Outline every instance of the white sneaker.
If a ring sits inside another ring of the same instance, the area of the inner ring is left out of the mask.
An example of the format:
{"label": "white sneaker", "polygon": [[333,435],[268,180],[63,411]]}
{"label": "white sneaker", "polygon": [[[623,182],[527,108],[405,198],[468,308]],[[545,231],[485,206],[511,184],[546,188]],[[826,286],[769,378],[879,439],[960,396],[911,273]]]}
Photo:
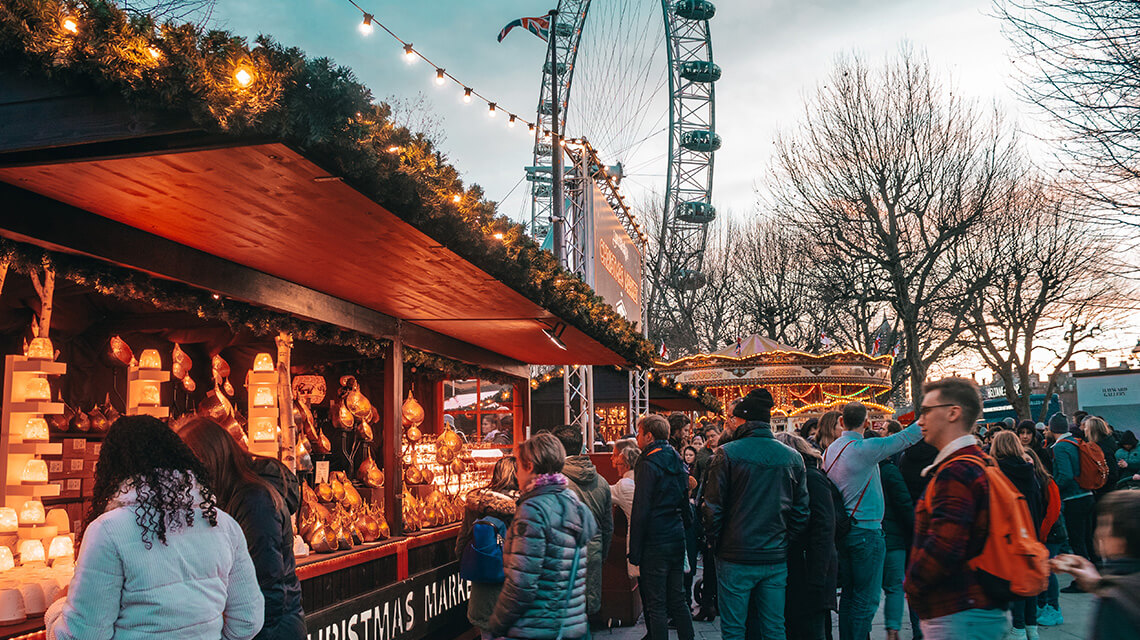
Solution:
{"label": "white sneaker", "polygon": [[1039,640],[1040,637],[1038,631],[1038,627],[1034,625],[1027,625],[1025,631],[1026,629],[1027,639],[1030,640]]}
{"label": "white sneaker", "polygon": [[1027,640],[1027,632],[1025,628],[1018,629],[1016,628],[1011,628],[1007,633],[1004,640]]}

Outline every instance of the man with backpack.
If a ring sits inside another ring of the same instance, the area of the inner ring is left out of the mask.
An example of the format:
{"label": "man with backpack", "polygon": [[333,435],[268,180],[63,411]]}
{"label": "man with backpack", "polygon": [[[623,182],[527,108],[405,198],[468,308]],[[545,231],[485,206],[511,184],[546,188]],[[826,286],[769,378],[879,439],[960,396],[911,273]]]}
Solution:
{"label": "man with backpack", "polygon": [[[1081,474],[1081,444],[1071,433],[1067,418],[1063,413],[1058,412],[1050,418],[1048,435],[1054,460],[1053,466],[1054,478],[1059,490],[1062,502],[1062,513],[1073,553],[1088,559],[1093,560],[1092,537],[1094,499],[1091,489],[1082,487],[1078,481]],[[1075,583],[1065,588],[1063,592],[1081,592]]]}
{"label": "man with backpack", "polygon": [[[914,541],[904,586],[911,605],[918,616],[926,640],[997,640],[1006,632],[1005,606],[1011,598],[1035,595],[1047,586],[1047,550],[1038,542],[1025,500],[981,449],[970,431],[983,410],[978,385],[962,378],[947,378],[925,384],[918,422],[925,440],[940,450],[933,463],[922,472],[932,478],[916,508]],[[1023,552],[1033,561],[1014,563],[1013,554]],[[1004,570],[1016,565],[1014,573]]]}

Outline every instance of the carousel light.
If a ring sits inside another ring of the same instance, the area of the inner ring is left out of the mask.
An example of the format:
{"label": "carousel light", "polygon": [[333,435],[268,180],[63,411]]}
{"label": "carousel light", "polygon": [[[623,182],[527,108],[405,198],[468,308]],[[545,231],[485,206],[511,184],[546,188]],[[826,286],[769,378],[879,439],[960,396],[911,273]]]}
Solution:
{"label": "carousel light", "polygon": [[45,549],[41,540],[33,539],[26,539],[19,542],[18,550],[20,557],[21,564],[26,565],[31,562],[45,562],[46,558]]}
{"label": "carousel light", "polygon": [[73,542],[70,536],[64,535],[60,535],[54,537],[51,541],[47,555],[50,560],[73,558],[74,554],[74,549]]}
{"label": "carousel light", "polygon": [[139,404],[149,406],[158,406],[160,403],[160,393],[158,385],[151,383],[143,386],[141,391]]}
{"label": "carousel light", "polygon": [[15,565],[13,554],[11,549],[6,546],[0,546],[0,571],[5,571],[13,569]]}
{"label": "carousel light", "polygon": [[[239,68],[234,75],[235,80],[240,87],[247,87],[253,82],[253,75],[245,68]],[[218,295],[214,297],[217,299]]]}
{"label": "carousel light", "polygon": [[61,21],[61,25],[64,30],[74,35],[78,33],[78,24],[77,20],[73,17],[69,16],[65,16]]}
{"label": "carousel light", "polygon": [[139,360],[139,369],[156,370],[161,369],[162,365],[161,358],[158,351],[155,349],[145,349],[141,354]]}
{"label": "carousel light", "polygon": [[435,83],[438,85],[443,85],[445,81],[445,70],[442,68],[436,68],[436,74]]}
{"label": "carousel light", "polygon": [[255,358],[253,366],[253,370],[256,372],[270,372],[274,371],[275,367],[273,360],[269,353],[259,353]]}
{"label": "carousel light", "polygon": [[50,400],[51,392],[47,378],[37,376],[29,379],[25,386],[25,396],[28,401],[45,401]]}
{"label": "carousel light", "polygon": [[42,503],[37,500],[29,500],[24,502],[19,515],[19,524],[26,525],[42,525],[45,521],[45,511]]}
{"label": "carousel light", "polygon": [[37,485],[47,483],[48,479],[48,469],[45,461],[37,458],[32,458],[25,463],[21,476],[21,482],[24,484],[33,484]]}
{"label": "carousel light", "polygon": [[33,339],[29,345],[25,355],[29,358],[40,360],[52,360],[54,357],[54,351],[52,343],[50,339],[45,337],[38,337]]}
{"label": "carousel light", "polygon": [[266,386],[258,386],[255,392],[254,399],[254,407],[270,407],[274,405],[274,395],[272,389]]}
{"label": "carousel light", "polygon": [[8,507],[0,508],[0,533],[12,533],[17,531],[18,527],[18,519],[15,509]]}
{"label": "carousel light", "polygon": [[26,421],[22,435],[23,442],[47,442],[49,439],[49,429],[47,421],[42,417],[31,417]]}
{"label": "carousel light", "polygon": [[369,35],[373,32],[373,28],[372,21],[374,17],[373,15],[368,13],[364,13],[363,20],[359,26],[359,30],[361,34],[365,35]]}
{"label": "carousel light", "polygon": [[258,418],[253,429],[252,437],[255,442],[267,442],[276,440],[276,426],[271,418]]}

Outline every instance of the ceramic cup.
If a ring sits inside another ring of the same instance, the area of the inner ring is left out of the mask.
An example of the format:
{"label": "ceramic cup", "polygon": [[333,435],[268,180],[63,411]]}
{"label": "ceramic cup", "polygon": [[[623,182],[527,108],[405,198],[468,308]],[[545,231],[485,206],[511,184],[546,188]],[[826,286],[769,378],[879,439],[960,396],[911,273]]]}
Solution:
{"label": "ceramic cup", "polygon": [[21,590],[14,584],[10,583],[0,588],[0,624],[11,624],[21,622],[25,620],[27,616]]}

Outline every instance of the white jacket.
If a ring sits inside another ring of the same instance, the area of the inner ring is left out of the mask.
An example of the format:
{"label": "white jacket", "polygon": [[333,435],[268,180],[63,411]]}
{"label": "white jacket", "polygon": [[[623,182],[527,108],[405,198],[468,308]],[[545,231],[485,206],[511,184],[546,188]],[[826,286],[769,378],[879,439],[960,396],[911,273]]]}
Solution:
{"label": "white jacket", "polygon": [[[67,597],[56,602],[44,616],[49,638],[61,640],[124,640],[164,638],[215,640],[248,640],[258,633],[263,624],[264,604],[242,530],[233,518],[218,509],[216,526],[210,526],[199,509],[195,509],[194,525],[167,532],[167,545],[156,539],[148,550],[141,539],[142,529],[135,521],[136,492],[125,487],[104,513],[87,527]],[[195,489],[195,504],[202,501]]]}

